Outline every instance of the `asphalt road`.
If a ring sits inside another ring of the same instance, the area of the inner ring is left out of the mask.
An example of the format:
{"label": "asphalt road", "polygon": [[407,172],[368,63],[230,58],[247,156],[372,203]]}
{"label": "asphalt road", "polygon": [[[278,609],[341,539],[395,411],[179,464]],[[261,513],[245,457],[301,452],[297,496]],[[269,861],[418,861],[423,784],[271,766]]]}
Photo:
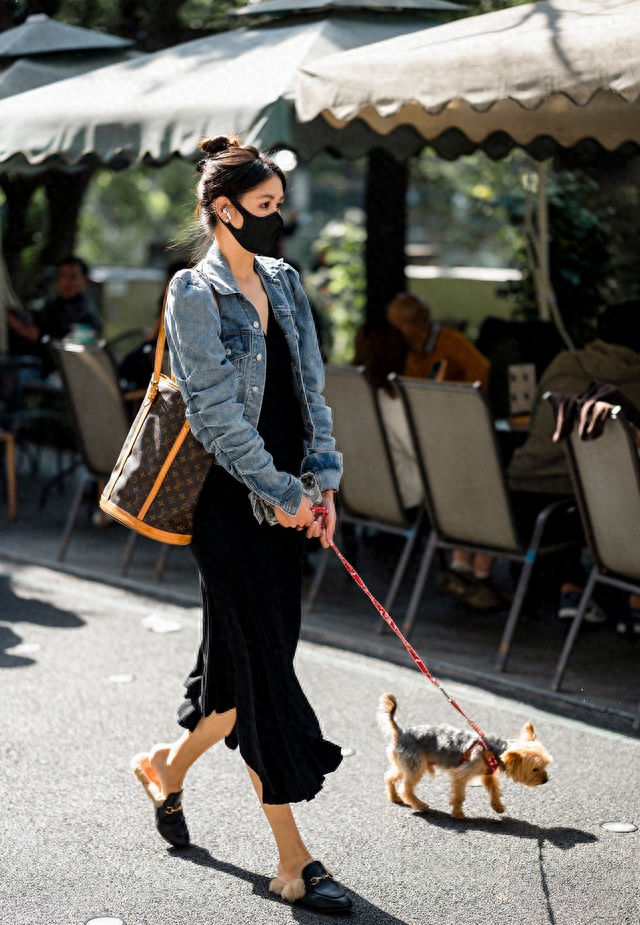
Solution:
{"label": "asphalt road", "polygon": [[[327,918],[293,907],[267,892],[277,859],[271,836],[239,753],[218,744],[197,762],[186,780],[184,806],[194,846],[184,853],[168,848],[153,828],[153,806],[129,771],[130,756],[158,741],[171,741],[182,731],[174,719],[184,679],[191,668],[199,635],[199,609],[173,606],[49,570],[0,562],[0,782],[2,801],[0,836],[0,921],[5,925],[79,925],[98,915],[119,916],[128,925],[269,925],[326,922]],[[455,713],[417,671],[310,643],[300,643],[297,671],[328,738],[351,750],[315,800],[295,805],[296,817],[310,849],[350,890],[356,904],[351,920],[368,925],[546,925],[636,924],[640,920],[639,833],[619,835],[600,828],[608,820],[640,823],[640,741],[460,684],[447,685],[482,727],[509,737],[529,718],[554,757],[550,783],[536,790],[505,784],[506,815],[498,818],[489,808],[482,788],[470,788],[466,820],[453,820],[448,813],[446,778],[420,784],[418,792],[433,807],[426,814],[388,803],[384,794],[385,744],[374,719],[378,695],[387,689],[399,697],[399,723],[457,722]],[[178,631],[157,634],[144,623],[150,618],[180,623]]]}

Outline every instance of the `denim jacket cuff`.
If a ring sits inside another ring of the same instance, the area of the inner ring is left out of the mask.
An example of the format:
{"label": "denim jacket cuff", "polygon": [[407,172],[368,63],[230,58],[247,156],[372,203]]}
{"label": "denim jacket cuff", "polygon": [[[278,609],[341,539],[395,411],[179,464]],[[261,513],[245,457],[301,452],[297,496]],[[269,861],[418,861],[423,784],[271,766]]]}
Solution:
{"label": "denim jacket cuff", "polygon": [[292,476],[292,485],[280,500],[275,501],[258,494],[254,489],[250,490],[249,497],[254,515],[259,523],[265,519],[264,510],[264,504],[281,507],[287,514],[295,515],[299,508],[304,493],[302,483],[299,479]]}
{"label": "denim jacket cuff", "polygon": [[307,471],[314,472],[321,491],[329,489],[338,490],[343,471],[343,454],[338,451],[322,451],[308,454],[304,459],[301,466],[301,474]]}

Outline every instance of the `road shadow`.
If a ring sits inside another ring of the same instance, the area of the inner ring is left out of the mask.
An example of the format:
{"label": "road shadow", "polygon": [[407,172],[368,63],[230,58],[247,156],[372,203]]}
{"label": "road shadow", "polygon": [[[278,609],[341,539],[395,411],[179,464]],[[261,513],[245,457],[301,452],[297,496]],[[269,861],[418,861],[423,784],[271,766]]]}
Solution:
{"label": "road shadow", "polygon": [[26,598],[16,595],[11,586],[12,575],[0,574],[0,668],[8,668],[27,667],[36,663],[35,659],[8,651],[21,643],[23,639],[14,627],[6,624],[27,623],[42,626],[60,628],[78,628],[85,625],[85,621],[72,611],[62,609],[36,598]]}
{"label": "road shadow", "polygon": [[[289,906],[294,920],[301,923],[327,923],[327,916],[289,903],[269,891],[270,878],[214,857],[207,849],[192,844],[188,849],[168,849],[168,853],[177,858],[233,876],[251,883],[253,887],[253,894],[262,899]],[[368,901],[352,889],[345,885],[354,903],[352,914],[358,915],[369,925],[407,925],[406,922],[386,912]]]}
{"label": "road shadow", "polygon": [[507,836],[535,841],[540,845],[547,843],[562,850],[568,850],[582,844],[591,844],[598,841],[597,835],[580,829],[559,826],[545,827],[509,817],[496,818],[480,817],[468,817],[464,819],[456,819],[447,813],[430,809],[423,812],[414,812],[413,815],[438,828],[456,833],[471,831],[479,831],[500,836]]}

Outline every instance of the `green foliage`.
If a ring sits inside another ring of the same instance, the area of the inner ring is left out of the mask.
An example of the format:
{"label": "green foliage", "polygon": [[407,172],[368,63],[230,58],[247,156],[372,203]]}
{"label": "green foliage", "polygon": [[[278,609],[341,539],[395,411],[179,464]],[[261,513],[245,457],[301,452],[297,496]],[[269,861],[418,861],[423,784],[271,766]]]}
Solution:
{"label": "green foliage", "polygon": [[[577,345],[581,345],[593,337],[594,320],[605,299],[605,291],[612,268],[612,232],[608,210],[599,193],[599,184],[578,170],[550,174],[548,182],[549,240],[550,277],[560,311],[570,335]],[[524,243],[518,250],[517,256],[524,272],[522,286],[515,290],[518,301],[518,314],[523,317],[537,317],[537,307],[534,285]],[[517,228],[522,228],[525,216],[525,192],[522,184],[500,197],[501,205],[506,209],[509,221]]]}
{"label": "green foliage", "polygon": [[80,219],[78,239],[80,243],[77,251],[90,263],[111,264],[127,266],[143,266],[149,261],[149,249],[155,246],[164,247],[167,241],[173,240],[179,230],[188,224],[196,205],[194,189],[196,180],[194,164],[176,158],[160,170],[139,165],[120,172],[104,169],[97,172],[87,192]]}
{"label": "green foliage", "polygon": [[517,6],[532,2],[532,0],[466,0],[466,4],[471,8],[466,15],[480,15],[510,7]]}
{"label": "green foliage", "polygon": [[452,162],[443,160],[430,148],[425,148],[411,163],[410,217],[409,242],[433,244],[443,265],[516,266],[518,250],[523,243],[520,231],[509,223],[507,210],[499,197],[520,184],[523,173],[531,169],[531,161],[524,151],[515,150],[500,162],[491,161],[482,151]]}
{"label": "green foliage", "polygon": [[226,0],[212,3],[211,0],[186,0],[180,10],[179,17],[183,24],[192,29],[203,29],[209,31],[219,31],[223,29],[238,27],[242,25],[242,17],[236,17],[229,14],[235,8],[239,8],[247,5],[247,0]]}
{"label": "green foliage", "polygon": [[322,289],[331,323],[333,343],[330,361],[336,363],[347,363],[351,361],[355,334],[364,317],[365,297],[365,278],[364,249],[366,238],[363,216],[359,210],[348,209],[341,220],[332,220],[325,225],[313,246],[314,253],[322,259],[322,267],[314,275],[321,277]]}

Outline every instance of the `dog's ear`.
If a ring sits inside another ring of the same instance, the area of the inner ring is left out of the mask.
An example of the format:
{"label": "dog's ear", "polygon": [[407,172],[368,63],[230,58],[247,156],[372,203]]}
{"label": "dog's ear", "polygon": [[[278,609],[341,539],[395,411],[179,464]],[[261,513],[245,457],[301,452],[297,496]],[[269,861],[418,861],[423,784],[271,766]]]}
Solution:
{"label": "dog's ear", "polygon": [[516,749],[506,749],[500,756],[500,758],[509,773],[514,774],[518,769],[522,763],[522,756]]}
{"label": "dog's ear", "polygon": [[532,722],[526,722],[523,726],[518,735],[518,739],[528,741],[533,741],[537,739],[537,735],[533,726]]}

